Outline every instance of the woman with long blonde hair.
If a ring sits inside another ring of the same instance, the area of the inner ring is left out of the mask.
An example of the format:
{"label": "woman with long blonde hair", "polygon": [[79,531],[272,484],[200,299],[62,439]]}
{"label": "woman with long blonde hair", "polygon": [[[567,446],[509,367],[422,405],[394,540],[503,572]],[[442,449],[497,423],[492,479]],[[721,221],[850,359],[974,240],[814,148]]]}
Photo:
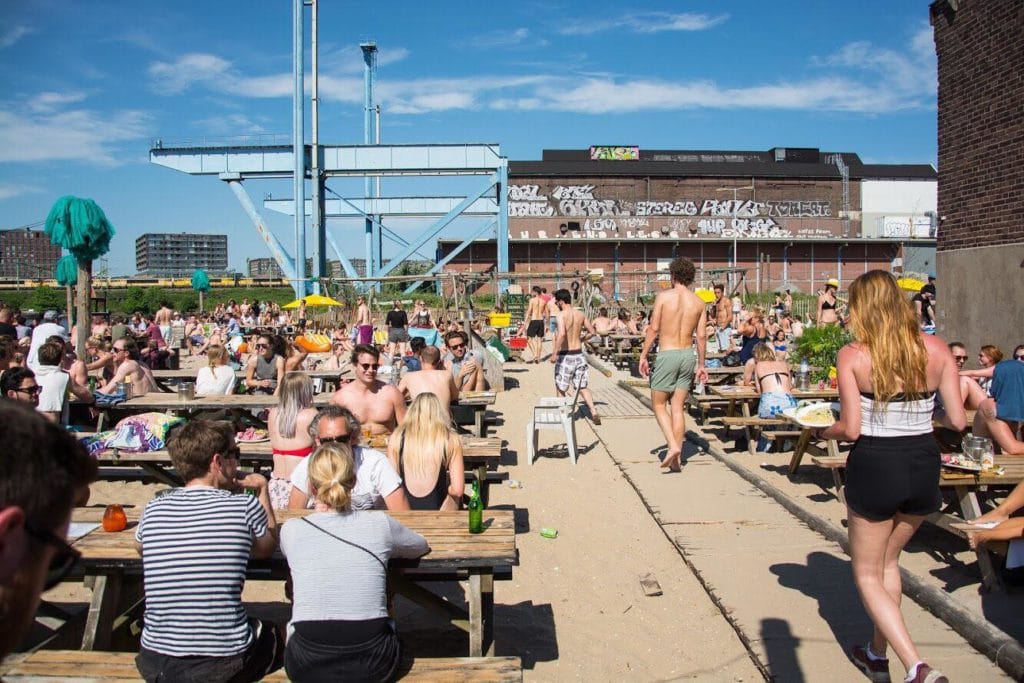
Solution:
{"label": "woman with long blonde hair", "polygon": [[198,370],[195,386],[195,392],[197,396],[218,395],[228,395],[233,393],[236,381],[234,370],[228,364],[228,354],[226,349],[219,345],[213,345],[207,349],[208,366]]}
{"label": "woman with long blonde hair", "polygon": [[933,435],[932,420],[936,391],[946,407],[945,424],[959,433],[966,425],[955,361],[943,339],[920,332],[916,311],[899,289],[893,275],[876,269],[859,276],[849,288],[850,327],[856,340],[839,351],[837,366],[841,411],[839,420],[820,435],[824,438],[856,442],[848,458],[846,492],[851,559],[855,583],[875,629],[869,645],[853,647],[851,660],[874,681],[889,680],[886,652],[890,644],[908,672],[907,680],[937,683],[947,679],[921,660],[900,612],[900,554],[927,515],[939,509],[942,499],[938,486],[940,463],[938,447]]}
{"label": "woman with long blonde hair", "polygon": [[401,646],[392,621],[388,618],[387,563],[392,557],[416,558],[430,550],[425,539],[383,511],[351,510],[353,489],[356,483],[356,466],[348,443],[332,442],[320,445],[308,461],[309,485],[315,493],[315,512],[303,518],[290,520],[281,528],[281,550],[287,558],[293,582],[292,617],[284,664],[290,680],[303,681],[392,681],[401,658]]}
{"label": "woman with long blonde hair", "polygon": [[290,372],[285,374],[279,390],[279,404],[270,409],[267,418],[268,429],[273,458],[273,469],[268,489],[274,509],[287,509],[290,492],[290,479],[292,472],[302,459],[310,455],[313,449],[313,439],[309,432],[309,426],[316,414],[316,410],[313,406],[313,390],[311,378],[300,372]]}
{"label": "woman with long blonde hair", "polygon": [[464,465],[461,441],[457,433],[452,429],[450,419],[445,408],[435,394],[427,392],[416,396],[409,408],[403,421],[389,439],[388,458],[402,479],[411,509],[442,510],[455,510],[459,508],[464,491]]}

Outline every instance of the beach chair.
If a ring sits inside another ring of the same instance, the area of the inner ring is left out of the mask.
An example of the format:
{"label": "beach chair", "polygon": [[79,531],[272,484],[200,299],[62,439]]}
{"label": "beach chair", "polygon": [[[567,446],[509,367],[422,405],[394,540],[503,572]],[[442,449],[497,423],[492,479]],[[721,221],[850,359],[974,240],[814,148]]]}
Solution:
{"label": "beach chair", "polygon": [[532,419],[528,423],[526,427],[526,439],[528,464],[532,465],[538,451],[538,431],[543,430],[554,430],[564,432],[568,451],[574,465],[577,461],[577,446],[574,417],[579,392],[578,389],[573,397],[544,397],[534,406]]}

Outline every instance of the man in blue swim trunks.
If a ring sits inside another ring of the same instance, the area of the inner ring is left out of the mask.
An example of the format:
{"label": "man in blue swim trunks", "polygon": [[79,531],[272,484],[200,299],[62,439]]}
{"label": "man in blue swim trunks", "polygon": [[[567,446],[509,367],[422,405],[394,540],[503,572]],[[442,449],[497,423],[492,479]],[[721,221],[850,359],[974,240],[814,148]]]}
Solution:
{"label": "man in blue swim trunks", "polygon": [[[706,353],[706,305],[691,289],[696,275],[693,262],[685,258],[675,258],[669,268],[673,287],[657,295],[640,357],[640,374],[645,377],[649,376],[654,414],[668,442],[668,453],[660,465],[674,472],[681,471],[681,457],[685,428],[685,403],[695,377],[700,384],[707,381],[707,372],[704,366]],[[647,358],[656,339],[658,340],[658,350],[653,373]],[[694,332],[698,341],[694,350]],[[668,406],[671,401],[671,414]]]}

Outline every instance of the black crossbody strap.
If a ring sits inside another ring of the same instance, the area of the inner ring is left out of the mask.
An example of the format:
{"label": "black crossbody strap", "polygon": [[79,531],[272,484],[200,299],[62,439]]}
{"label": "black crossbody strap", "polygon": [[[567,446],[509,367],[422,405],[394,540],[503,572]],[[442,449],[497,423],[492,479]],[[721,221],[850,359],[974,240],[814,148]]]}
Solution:
{"label": "black crossbody strap", "polygon": [[305,517],[303,517],[302,520],[325,534],[337,540],[366,552],[368,554],[380,563],[385,572],[387,571],[387,564],[374,553],[368,549],[358,544],[340,537],[315,524]]}

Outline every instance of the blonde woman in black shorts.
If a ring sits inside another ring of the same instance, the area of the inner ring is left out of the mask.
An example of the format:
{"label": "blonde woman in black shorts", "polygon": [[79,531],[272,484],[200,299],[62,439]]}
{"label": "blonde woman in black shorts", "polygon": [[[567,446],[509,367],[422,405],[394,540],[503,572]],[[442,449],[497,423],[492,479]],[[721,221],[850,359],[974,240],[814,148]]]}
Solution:
{"label": "blonde woman in black shorts", "polygon": [[840,349],[837,366],[841,411],[840,419],[820,435],[825,438],[856,442],[848,458],[846,491],[851,559],[855,583],[875,630],[868,646],[854,646],[850,659],[874,682],[890,681],[886,651],[890,645],[907,670],[907,680],[925,683],[940,683],[948,679],[923,661],[912,641],[900,609],[901,590],[899,556],[925,518],[940,507],[942,500],[938,485],[940,465],[939,450],[933,435],[932,416],[937,392],[947,408],[945,424],[959,433],[966,425],[955,362],[943,339],[919,331],[916,313],[889,273],[875,270],[858,277],[849,288],[850,325],[856,341]]}

